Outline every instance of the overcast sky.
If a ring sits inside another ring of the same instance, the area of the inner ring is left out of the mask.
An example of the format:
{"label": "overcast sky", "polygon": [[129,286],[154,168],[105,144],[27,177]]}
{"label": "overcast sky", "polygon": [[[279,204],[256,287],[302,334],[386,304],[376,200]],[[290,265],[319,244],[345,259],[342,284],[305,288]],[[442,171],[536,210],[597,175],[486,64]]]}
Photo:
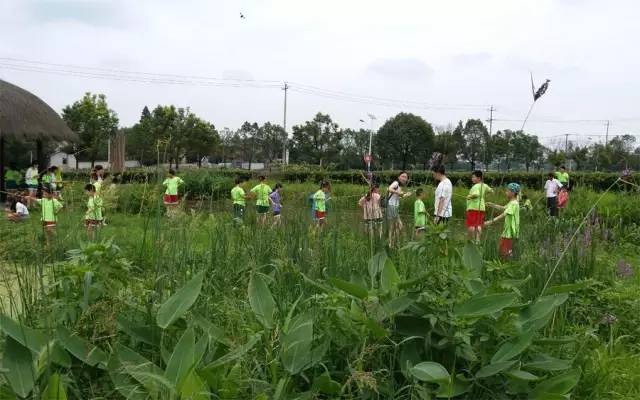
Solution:
{"label": "overcast sky", "polygon": [[[0,78],[18,84],[39,96],[59,111],[87,91],[104,93],[124,126],[136,123],[143,105],[173,104],[186,107],[220,127],[237,128],[244,120],[283,123],[283,92],[278,88],[245,88],[132,82],[15,70],[15,62],[9,58],[130,71],[237,79],[290,81],[288,127],[312,118],[316,112],[329,113],[340,126],[358,128],[368,112],[377,116],[376,126],[399,111],[415,112],[436,126],[454,124],[462,118],[489,118],[488,106],[496,107],[495,119],[522,120],[531,103],[530,70],[539,86],[546,77],[552,80],[547,94],[536,104],[526,130],[547,137],[569,133],[593,137],[605,133],[605,122],[544,123],[540,120],[611,120],[611,133],[640,133],[640,54],[638,50],[640,3],[632,0],[541,0],[395,1],[325,0],[237,1],[89,0],[0,0]],[[317,96],[293,90],[301,84],[334,91],[443,106],[435,109],[370,104]],[[520,121],[496,121],[493,129],[520,129]],[[460,110],[459,105],[478,105]]]}

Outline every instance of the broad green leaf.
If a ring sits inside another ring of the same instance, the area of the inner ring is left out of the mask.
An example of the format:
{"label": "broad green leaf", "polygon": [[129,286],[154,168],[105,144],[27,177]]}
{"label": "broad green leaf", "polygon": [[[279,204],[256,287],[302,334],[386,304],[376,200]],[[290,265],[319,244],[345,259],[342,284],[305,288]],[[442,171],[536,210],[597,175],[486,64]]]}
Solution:
{"label": "broad green leaf", "polygon": [[192,278],[187,284],[177,291],[162,304],[158,311],[156,319],[158,326],[165,329],[174,322],[185,314],[195,302],[199,295],[202,287],[204,275],[204,271],[203,271]]}
{"label": "broad green leaf", "polygon": [[225,377],[219,390],[220,394],[220,400],[234,400],[238,398],[240,388],[241,372],[241,365],[239,360],[229,371]]}
{"label": "broad green leaf", "polygon": [[118,358],[119,363],[124,371],[138,382],[142,384],[151,395],[156,394],[164,387],[173,390],[173,386],[163,376],[163,371],[154,364],[133,350],[121,344],[116,344],[115,348]]}
{"label": "broad green leaf", "polygon": [[300,314],[292,320],[288,331],[284,333],[282,337],[281,358],[284,368],[292,375],[300,372],[311,365],[311,355],[313,335],[313,320],[309,314]]}
{"label": "broad green leaf", "polygon": [[194,322],[208,335],[211,340],[230,346],[231,344],[224,334],[224,331],[220,328],[207,319],[200,315],[196,314],[194,318]]}
{"label": "broad green leaf", "polygon": [[545,296],[538,299],[530,305],[522,309],[519,313],[516,325],[521,332],[525,332],[531,330],[536,330],[544,326],[550,317],[552,312],[560,305],[564,303],[568,298],[568,294],[558,294],[560,295]]}
{"label": "broad green leaf", "polygon": [[377,275],[382,272],[387,260],[387,256],[386,252],[382,251],[374,255],[369,262],[368,270],[372,283],[376,280]]}
{"label": "broad green leaf", "polygon": [[436,398],[443,398],[450,399],[461,395],[469,391],[471,385],[458,379],[454,378],[451,381],[441,382],[436,392]]}
{"label": "broad green leaf", "polygon": [[251,276],[248,288],[249,301],[252,309],[257,319],[265,328],[270,329],[274,326],[274,314],[276,305],[268,286],[263,277],[257,273],[251,274]]}
{"label": "broad green leaf", "polygon": [[165,378],[170,382],[179,390],[182,382],[194,365],[195,357],[195,336],[193,328],[188,328],[184,333],[176,345],[167,365],[164,375]]}
{"label": "broad green leaf", "polygon": [[514,303],[517,299],[517,295],[513,293],[506,293],[502,294],[495,294],[472,298],[454,308],[454,313],[460,317],[479,317],[495,313]]}
{"label": "broad green leaf", "polygon": [[421,362],[414,366],[411,370],[411,374],[416,378],[421,381],[426,382],[447,382],[451,379],[450,375],[446,369],[441,364],[434,362]]}
{"label": "broad green leaf", "polygon": [[577,337],[559,337],[555,338],[544,338],[536,339],[532,342],[538,345],[562,345],[570,343],[573,343],[577,341]]}
{"label": "broad green leaf", "polygon": [[49,378],[48,384],[45,389],[42,393],[41,400],[67,400],[67,395],[63,383],[61,382],[60,375],[54,372]]}
{"label": "broad green leaf", "polygon": [[262,334],[258,333],[249,339],[247,343],[232,350],[228,353],[217,359],[205,367],[208,371],[216,368],[229,362],[234,361],[239,358],[243,356],[254,347],[256,343],[260,340]]}
{"label": "broad green leaf", "polygon": [[477,246],[471,243],[467,243],[464,248],[463,253],[463,262],[465,267],[472,272],[472,277],[477,278],[481,276],[483,261],[482,256],[477,247]]}
{"label": "broad green leaf", "polygon": [[383,309],[385,313],[385,318],[390,318],[399,313],[403,312],[408,308],[416,302],[413,299],[405,295],[406,296],[397,297],[383,305]]}
{"label": "broad green leaf", "polygon": [[529,399],[534,400],[570,400],[571,398],[569,394],[565,395],[561,394],[551,393],[540,392],[534,394],[532,393],[529,397]]}
{"label": "broad green leaf", "polygon": [[62,348],[60,344],[55,340],[51,340],[37,355],[37,365],[38,377],[53,363],[66,368],[71,368],[71,358],[66,350]]}
{"label": "broad green leaf", "polygon": [[126,372],[119,359],[117,351],[113,351],[107,364],[107,370],[108,372],[114,387],[123,397],[129,400],[144,400],[148,398],[146,390],[142,387]]}
{"label": "broad green leaf", "polygon": [[17,342],[34,352],[38,353],[46,346],[47,342],[45,335],[31,328],[19,323],[4,315],[0,315],[0,328],[4,333],[12,338]]}
{"label": "broad green leaf", "polygon": [[559,285],[548,287],[543,294],[548,295],[560,294],[565,293],[576,292],[589,287],[595,284],[594,280],[589,279],[585,280],[579,282]]}
{"label": "broad green leaf", "polygon": [[530,346],[533,336],[535,332],[531,331],[526,333],[525,333],[514,339],[503,344],[494,355],[491,360],[491,364],[513,359],[520,354]]}
{"label": "broad green leaf", "polygon": [[2,364],[3,368],[9,370],[3,374],[14,392],[21,397],[27,397],[34,387],[34,381],[35,375],[34,364],[31,351],[26,347],[9,336],[5,340],[5,347],[3,355]]}
{"label": "broad green leaf", "polygon": [[559,371],[569,369],[571,366],[571,361],[558,359],[552,357],[546,356],[541,356],[534,360],[525,364],[524,367],[528,369],[538,370],[545,371]]}
{"label": "broad green leaf", "polygon": [[512,370],[505,373],[508,377],[523,381],[536,381],[540,379],[539,377],[530,373],[526,371],[520,370]]}
{"label": "broad green leaf", "polygon": [[68,331],[65,327],[59,326],[56,330],[56,335],[60,344],[76,358],[90,366],[94,366],[108,362],[107,361],[107,356],[103,351],[86,340]]}
{"label": "broad green leaf", "polygon": [[119,328],[134,339],[140,342],[155,346],[159,346],[160,339],[162,331],[157,326],[149,325],[142,325],[130,320],[123,315],[118,315],[116,318]]}
{"label": "broad green leaf", "polygon": [[369,318],[364,321],[364,325],[367,327],[374,337],[379,338],[383,338],[389,335],[389,334],[380,323],[370,318]]}
{"label": "broad green leaf", "polygon": [[476,373],[475,377],[479,379],[490,377],[500,373],[511,368],[511,367],[517,363],[517,361],[504,361],[502,362],[498,362],[489,364],[484,366]]}
{"label": "broad green leaf", "polygon": [[545,394],[551,394],[564,395],[570,392],[575,387],[579,380],[581,375],[579,370],[575,369],[563,374],[546,379],[538,383],[534,388],[530,395],[530,399],[542,400],[547,398],[541,396]]}
{"label": "broad green leaf", "polygon": [[180,394],[180,400],[207,400],[211,399],[211,394],[209,393],[209,389],[205,381],[193,370],[187,375],[184,381]]}
{"label": "broad green leaf", "polygon": [[330,395],[339,395],[341,391],[341,385],[337,382],[331,379],[330,375],[326,372],[313,380],[312,391]]}
{"label": "broad green leaf", "polygon": [[408,316],[402,315],[394,318],[395,326],[397,332],[405,336],[416,336],[423,337],[429,334],[431,329],[431,325],[428,319],[412,316]]}
{"label": "broad green leaf", "polygon": [[368,295],[368,291],[364,288],[360,286],[350,282],[348,282],[338,278],[329,278],[329,282],[335,287],[351,295],[360,299],[365,299]]}
{"label": "broad green leaf", "polygon": [[388,261],[384,264],[380,279],[380,283],[382,291],[388,293],[396,293],[398,289],[398,285],[400,282],[400,278],[396,269],[392,262]]}

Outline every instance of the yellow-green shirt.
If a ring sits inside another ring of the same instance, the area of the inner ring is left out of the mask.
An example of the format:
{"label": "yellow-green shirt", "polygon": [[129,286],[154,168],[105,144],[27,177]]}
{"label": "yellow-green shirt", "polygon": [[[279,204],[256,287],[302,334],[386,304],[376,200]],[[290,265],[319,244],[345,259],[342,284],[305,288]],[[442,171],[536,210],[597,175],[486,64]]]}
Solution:
{"label": "yellow-green shirt", "polygon": [[243,206],[247,205],[246,204],[245,197],[245,192],[243,188],[239,186],[235,186],[231,191],[231,197],[233,201],[233,204],[237,204]]}
{"label": "yellow-green shirt", "polygon": [[256,193],[256,206],[270,206],[269,198],[269,194],[273,191],[267,184],[262,183],[257,185],[253,188],[251,190],[252,193]]}
{"label": "yellow-green shirt", "polygon": [[30,168],[32,167],[28,168],[25,174],[25,183],[28,185],[37,185],[38,183],[38,169],[36,168]]}
{"label": "yellow-green shirt", "polygon": [[557,180],[564,185],[566,185],[569,181],[569,174],[566,172],[564,172],[564,173],[559,171],[555,173],[556,177]]}
{"label": "yellow-green shirt", "polygon": [[472,186],[469,192],[469,196],[474,196],[475,198],[467,200],[467,210],[473,210],[484,211],[486,210],[485,199],[485,195],[493,191],[491,187],[484,183],[480,182]]}
{"label": "yellow-green shirt", "polygon": [[321,190],[319,190],[313,195],[314,203],[314,209],[317,211],[322,212],[326,212],[326,199],[325,192]]}
{"label": "yellow-green shirt", "polygon": [[426,208],[424,203],[421,199],[417,199],[414,203],[414,214],[415,226],[418,227],[422,227],[426,226]]}
{"label": "yellow-green shirt", "polygon": [[87,211],[85,215],[85,220],[94,220],[101,221],[103,218],[102,214],[103,202],[101,197],[97,196],[90,196],[87,202]]}
{"label": "yellow-green shirt", "polygon": [[518,201],[514,199],[509,202],[505,208],[505,220],[503,232],[501,236],[507,239],[517,239],[519,236],[519,221],[520,223],[519,214],[519,205]]}
{"label": "yellow-green shirt", "polygon": [[42,211],[42,215],[41,220],[45,222],[57,222],[57,212],[64,206],[56,199],[50,199],[42,198],[35,201],[40,206]]}
{"label": "yellow-green shirt", "polygon": [[163,183],[167,188],[165,192],[166,195],[175,196],[173,195],[178,195],[178,186],[184,183],[184,182],[180,177],[174,176],[175,177],[165,179]]}

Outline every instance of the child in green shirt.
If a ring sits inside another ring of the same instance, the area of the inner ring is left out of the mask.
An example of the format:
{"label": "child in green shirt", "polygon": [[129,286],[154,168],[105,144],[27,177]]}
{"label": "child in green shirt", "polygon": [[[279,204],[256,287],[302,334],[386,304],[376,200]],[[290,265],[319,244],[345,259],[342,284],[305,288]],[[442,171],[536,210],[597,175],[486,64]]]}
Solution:
{"label": "child in green shirt", "polygon": [[246,203],[246,196],[244,188],[242,187],[243,179],[238,176],[235,180],[235,185],[231,192],[231,196],[233,203],[233,218],[236,223],[241,224],[243,219]]}
{"label": "child in green shirt", "polygon": [[58,211],[64,207],[60,201],[53,196],[52,191],[48,188],[43,188],[43,198],[36,200],[36,204],[41,207],[42,214],[41,219],[45,233],[46,243],[49,247],[51,239],[55,233],[55,231]]}
{"label": "child in green shirt", "polygon": [[426,229],[426,208],[424,202],[425,194],[423,188],[416,189],[416,199],[414,203],[414,218],[415,236],[419,238]]}
{"label": "child in green shirt", "polygon": [[163,181],[163,185],[167,187],[164,196],[164,205],[176,205],[179,203],[178,188],[181,185],[185,183],[181,178],[176,176],[175,170],[170,169],[167,178]]}
{"label": "child in green shirt", "polygon": [[467,199],[466,218],[466,224],[468,232],[468,236],[470,240],[475,240],[476,244],[480,242],[482,231],[482,227],[484,223],[486,207],[485,202],[485,197],[487,193],[492,193],[494,190],[483,182],[483,174],[481,170],[477,170],[472,173],[471,179],[473,184],[466,199]]}
{"label": "child in green shirt", "polygon": [[330,190],[330,184],[327,180],[320,183],[320,189],[314,193],[313,198],[314,202],[313,208],[314,206],[315,219],[319,227],[320,226],[324,226],[326,223],[326,202],[327,194]]}
{"label": "child in green shirt", "polygon": [[85,224],[87,228],[87,233],[88,239],[92,241],[94,238],[94,231],[98,229],[102,225],[103,215],[102,216],[103,203],[102,199],[96,192],[94,185],[88,183],[85,187],[85,192],[88,197],[87,206],[87,210],[85,214]]}
{"label": "child in green shirt", "polygon": [[513,253],[513,246],[514,242],[519,236],[520,219],[519,214],[520,209],[518,201],[518,194],[520,191],[520,185],[516,183],[508,183],[506,191],[506,195],[509,201],[506,206],[502,206],[491,203],[486,204],[490,206],[503,211],[500,215],[491,220],[484,223],[485,227],[499,220],[504,219],[504,227],[501,236],[499,249],[501,257],[505,260],[510,258]]}
{"label": "child in green shirt", "polygon": [[265,182],[266,178],[265,176],[259,176],[259,184],[251,189],[251,193],[256,197],[257,217],[257,221],[259,225],[266,225],[266,218],[272,201],[269,195],[271,194],[272,190]]}

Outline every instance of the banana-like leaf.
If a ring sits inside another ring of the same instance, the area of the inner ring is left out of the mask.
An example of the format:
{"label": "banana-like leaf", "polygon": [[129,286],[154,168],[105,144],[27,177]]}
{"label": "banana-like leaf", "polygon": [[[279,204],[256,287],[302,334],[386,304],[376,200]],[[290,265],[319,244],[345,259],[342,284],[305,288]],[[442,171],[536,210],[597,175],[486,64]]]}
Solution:
{"label": "banana-like leaf", "polygon": [[529,347],[532,341],[533,336],[535,332],[531,331],[521,335],[513,340],[507,342],[502,345],[494,355],[491,360],[491,364],[510,360],[514,358],[520,354]]}
{"label": "banana-like leaf", "polygon": [[19,396],[25,398],[30,394],[34,387],[36,372],[34,369],[34,364],[31,351],[26,347],[9,336],[5,340],[2,364],[4,368],[8,370],[4,375],[12,390]]}
{"label": "banana-like leaf", "polygon": [[313,319],[309,314],[300,314],[292,320],[288,331],[284,333],[282,337],[281,358],[284,367],[289,373],[293,375],[300,372],[311,365],[312,361]]}
{"label": "banana-like leaf", "polygon": [[192,328],[188,328],[184,333],[176,345],[167,365],[164,375],[165,378],[175,386],[179,391],[184,378],[187,376],[194,365],[195,359],[195,335]]}
{"label": "banana-like leaf", "polygon": [[0,315],[0,328],[4,333],[12,338],[17,342],[34,352],[38,353],[47,345],[47,340],[44,334],[29,327],[19,323],[4,315]]}
{"label": "banana-like leaf", "polygon": [[156,318],[156,322],[161,328],[165,329],[174,322],[185,314],[197,299],[201,291],[204,277],[204,271],[203,271],[192,278],[187,284],[177,291],[162,304],[159,309]]}
{"label": "banana-like leaf", "polygon": [[64,327],[60,326],[56,330],[57,341],[76,358],[90,366],[101,366],[106,363],[108,359],[106,354],[103,351],[86,340],[70,332]]}
{"label": "banana-like leaf", "polygon": [[509,369],[514,365],[515,365],[517,361],[507,361],[492,363],[484,366],[476,373],[475,377],[479,379],[490,377],[505,371]]}
{"label": "banana-like leaf", "polygon": [[61,381],[60,375],[54,372],[49,378],[48,384],[45,389],[42,393],[41,400],[67,400],[67,396],[66,391],[64,385]]}
{"label": "banana-like leaf", "polygon": [[180,394],[180,400],[207,400],[211,399],[211,393],[209,392],[209,388],[204,380],[197,374],[195,370],[191,370],[183,382]]}
{"label": "banana-like leaf", "polygon": [[380,281],[380,285],[383,292],[395,294],[397,292],[399,283],[400,283],[400,278],[396,269],[392,262],[388,260],[384,265],[381,274]]}
{"label": "banana-like leaf", "polygon": [[517,295],[513,293],[504,293],[500,294],[494,294],[472,298],[454,308],[454,313],[460,317],[480,317],[498,312],[514,303],[517,299]]}
{"label": "banana-like leaf", "polygon": [[252,349],[255,345],[261,338],[261,333],[257,333],[249,339],[249,341],[243,345],[236,348],[209,364],[204,368],[207,370],[211,370],[230,362],[238,359],[243,356]]}
{"label": "banana-like leaf", "polygon": [[445,367],[438,363],[429,361],[419,363],[412,368],[411,369],[411,374],[420,381],[433,383],[446,382],[450,381],[451,377]]}
{"label": "banana-like leaf", "polygon": [[274,324],[274,314],[276,305],[270,290],[264,278],[258,272],[251,275],[248,287],[248,294],[250,305],[258,321],[267,329],[271,329]]}
{"label": "banana-like leaf", "polygon": [[368,291],[364,288],[356,284],[349,282],[343,280],[338,278],[330,278],[329,281],[333,286],[357,298],[361,299],[365,299],[368,295]]}

